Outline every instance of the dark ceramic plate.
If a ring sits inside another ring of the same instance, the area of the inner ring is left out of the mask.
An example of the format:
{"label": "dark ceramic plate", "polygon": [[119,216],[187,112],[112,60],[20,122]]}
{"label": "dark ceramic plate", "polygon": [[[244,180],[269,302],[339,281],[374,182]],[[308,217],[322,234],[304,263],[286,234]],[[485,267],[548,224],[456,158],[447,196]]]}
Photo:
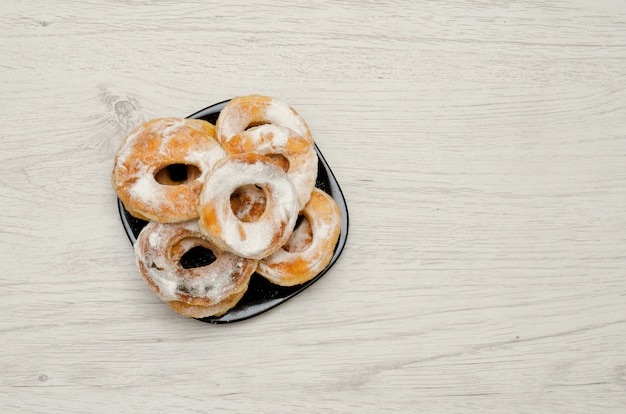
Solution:
{"label": "dark ceramic plate", "polygon": [[[318,280],[332,267],[340,255],[346,243],[348,231],[348,212],[346,203],[338,183],[316,144],[315,149],[318,156],[318,175],[316,183],[316,187],[331,195],[337,203],[341,212],[341,232],[332,258],[328,266],[313,279],[303,284],[290,287],[282,287],[271,283],[257,273],[253,274],[247,291],[237,305],[224,314],[218,317],[209,317],[198,320],[205,322],[219,324],[241,321],[260,314],[283,303],[299,293]],[[134,244],[140,232],[147,223],[130,215],[119,199],[118,206],[122,222],[130,241]],[[220,112],[224,108],[228,101],[224,101],[208,107],[189,116],[189,118],[201,119],[215,124]],[[211,259],[204,258],[200,252],[198,257],[186,259],[198,266],[209,263]]]}

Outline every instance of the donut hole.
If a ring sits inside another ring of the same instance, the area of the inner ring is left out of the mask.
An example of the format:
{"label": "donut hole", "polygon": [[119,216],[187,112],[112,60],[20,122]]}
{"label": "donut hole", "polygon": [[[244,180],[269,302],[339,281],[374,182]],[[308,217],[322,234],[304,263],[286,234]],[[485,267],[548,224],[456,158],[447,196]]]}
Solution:
{"label": "donut hole", "polygon": [[186,164],[170,164],[157,171],[154,176],[156,181],[160,184],[165,185],[180,185],[198,178],[201,173],[199,168],[194,165]]}
{"label": "donut hole", "polygon": [[180,260],[180,265],[185,269],[197,268],[207,266],[216,261],[216,257],[213,252],[209,249],[205,247],[201,246],[195,246],[183,254]]}
{"label": "donut hole", "polygon": [[237,187],[230,197],[230,202],[232,211],[239,220],[245,222],[251,222],[259,220],[265,211],[267,202],[267,197],[262,187],[252,184]]}
{"label": "donut hole", "polygon": [[249,123],[245,128],[246,131],[255,127],[259,127],[258,126],[271,124],[271,122],[265,121],[256,121]]}
{"label": "donut hole", "polygon": [[301,252],[307,249],[312,244],[313,238],[312,228],[308,219],[303,215],[299,215],[293,232],[287,241],[282,247],[282,249],[290,253]]}
{"label": "donut hole", "polygon": [[286,172],[288,172],[290,166],[290,162],[289,161],[284,155],[280,154],[267,154],[266,156],[269,158],[282,169]]}

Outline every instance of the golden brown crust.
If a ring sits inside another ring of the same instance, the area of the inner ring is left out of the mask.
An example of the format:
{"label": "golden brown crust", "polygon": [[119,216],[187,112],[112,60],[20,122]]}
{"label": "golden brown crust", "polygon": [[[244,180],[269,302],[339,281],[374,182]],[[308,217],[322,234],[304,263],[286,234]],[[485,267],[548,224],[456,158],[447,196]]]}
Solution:
{"label": "golden brown crust", "polygon": [[[197,202],[206,172],[226,154],[215,140],[214,126],[207,122],[193,119],[164,118],[149,121],[139,126],[128,135],[117,152],[112,177],[112,185],[127,211],[137,218],[162,222],[180,222],[189,220],[197,217]],[[180,165],[198,172],[196,177],[189,177],[179,183],[163,178],[157,180],[161,171],[172,165]]]}
{"label": "golden brown crust", "polygon": [[204,318],[212,316],[220,316],[224,314],[234,307],[241,299],[245,293],[245,291],[231,295],[233,296],[227,298],[220,302],[209,306],[193,305],[184,302],[176,301],[169,301],[168,303],[171,308],[178,313],[184,316],[194,318]]}
{"label": "golden brown crust", "polygon": [[[175,309],[200,307],[204,316],[209,312],[222,313],[236,304],[238,299],[246,292],[250,278],[257,265],[256,261],[239,257],[221,250],[207,240],[199,233],[196,221],[181,223],[164,223],[150,222],[141,232],[135,244],[135,251],[138,265],[144,279],[152,291],[164,301],[181,303]],[[215,257],[215,261],[205,266],[189,268],[184,268],[181,263],[183,256],[192,249],[199,246],[212,251]]]}
{"label": "golden brown crust", "polygon": [[[341,226],[341,218],[339,209],[335,201],[328,194],[316,188],[311,195],[310,199],[301,214],[305,216],[309,224],[312,237],[308,241],[309,235],[306,229],[296,229],[284,247],[280,249],[270,256],[259,261],[257,272],[262,275],[273,283],[283,286],[290,286],[300,284],[312,279],[326,267],[332,258],[336,244],[338,240]],[[295,242],[295,237],[304,239]]]}

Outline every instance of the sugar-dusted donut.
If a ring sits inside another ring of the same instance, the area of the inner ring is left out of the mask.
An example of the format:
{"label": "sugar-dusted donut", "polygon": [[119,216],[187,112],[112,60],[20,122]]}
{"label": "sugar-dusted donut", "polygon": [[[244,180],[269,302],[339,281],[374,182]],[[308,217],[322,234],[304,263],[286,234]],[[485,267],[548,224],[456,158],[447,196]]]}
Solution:
{"label": "sugar-dusted donut", "polygon": [[282,286],[290,286],[303,283],[313,278],[327,266],[331,259],[340,234],[341,220],[340,211],[334,199],[324,192],[316,188],[312,193],[309,201],[305,207],[300,213],[304,217],[284,246],[271,255],[258,262],[257,272],[272,282]]}
{"label": "sugar-dusted donut", "polygon": [[[173,309],[186,316],[195,317],[203,317],[223,314],[235,305],[247,290],[249,280],[257,265],[257,261],[243,258],[222,250],[204,238],[198,230],[197,220],[180,223],[166,223],[150,222],[141,231],[135,244],[135,255],[140,271],[151,290],[164,301],[168,302]],[[209,250],[215,255],[215,261],[200,267],[185,268],[181,263],[183,256],[192,249],[199,246]]]}
{"label": "sugar-dusted donut", "polygon": [[112,186],[125,207],[134,217],[161,222],[180,222],[189,220],[197,217],[197,202],[206,174],[218,160],[226,154],[214,138],[214,126],[206,121],[192,119],[170,118],[163,118],[149,121],[139,126],[128,135],[117,152],[112,177]]}
{"label": "sugar-dusted donut", "polygon": [[[296,192],[285,172],[268,157],[253,153],[245,153],[225,157],[207,174],[204,186],[200,196],[199,211],[199,228],[206,237],[222,249],[246,258],[257,259],[265,257],[280,248],[291,234],[298,215],[298,205]],[[236,216],[231,205],[231,197],[238,189],[250,185],[255,185],[262,189],[266,199],[264,211],[258,219],[250,221],[243,221]]]}
{"label": "sugar-dusted donut", "polygon": [[308,201],[317,179],[318,159],[313,143],[297,134],[288,128],[273,124],[265,124],[250,128],[232,137],[222,145],[226,152],[232,154],[251,152],[262,154],[274,159],[285,169],[295,188],[298,195],[299,209],[303,208]]}
{"label": "sugar-dusted donut", "polygon": [[247,95],[233,98],[221,111],[216,124],[216,135],[217,139],[222,145],[227,142],[234,136],[242,132],[251,127],[266,124],[273,124],[288,128],[307,140],[313,142],[310,130],[302,117],[291,107],[286,103],[277,99],[266,96],[258,95]]}

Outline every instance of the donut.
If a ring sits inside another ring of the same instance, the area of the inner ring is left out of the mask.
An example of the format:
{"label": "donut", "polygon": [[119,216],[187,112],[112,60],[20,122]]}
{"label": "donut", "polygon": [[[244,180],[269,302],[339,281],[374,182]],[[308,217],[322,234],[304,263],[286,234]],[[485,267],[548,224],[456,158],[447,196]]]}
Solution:
{"label": "donut", "polygon": [[251,127],[266,124],[275,124],[290,129],[303,138],[313,143],[313,141],[310,130],[302,117],[292,108],[286,103],[277,99],[266,96],[258,95],[250,95],[232,98],[228,103],[221,111],[216,123],[216,135],[217,139],[222,145],[230,140],[233,136],[237,135]]}
{"label": "donut", "polygon": [[271,255],[259,261],[256,272],[273,283],[282,286],[290,286],[303,283],[311,279],[321,272],[329,263],[333,255],[335,247],[339,237],[341,222],[340,210],[333,198],[324,192],[316,188],[312,193],[309,201],[305,207],[300,213],[303,218],[283,247]]}
{"label": "donut", "polygon": [[[250,278],[256,267],[258,261],[239,257],[231,253],[223,251],[202,236],[198,229],[197,220],[179,223],[166,223],[150,222],[141,230],[134,247],[137,264],[145,281],[153,292],[172,307],[176,311],[186,316],[195,317],[203,317],[223,314],[235,305],[247,290]],[[210,250],[216,258],[213,262],[199,267],[184,268],[181,263],[183,256],[196,246]]]}
{"label": "donut", "polygon": [[[199,210],[199,229],[206,237],[221,249],[249,259],[258,259],[268,256],[283,245],[293,230],[298,214],[298,205],[296,192],[286,173],[269,158],[261,154],[244,153],[225,157],[207,174],[204,186],[200,195]],[[241,221],[234,213],[231,204],[231,195],[240,188],[254,184],[263,190],[266,201],[264,211],[258,219],[251,221]]]}
{"label": "donut", "polygon": [[297,134],[288,128],[273,124],[265,124],[250,128],[232,137],[222,145],[227,153],[234,154],[246,152],[253,152],[268,156],[276,161],[287,173],[294,185],[298,196],[299,209],[303,208],[308,201],[316,182],[318,169],[318,158],[313,143]]}
{"label": "donut", "polygon": [[128,212],[137,218],[169,223],[187,221],[198,217],[197,202],[206,174],[225,153],[215,139],[214,126],[206,121],[192,119],[170,118],[162,118],[149,121],[137,127],[125,139],[117,152],[112,177],[112,186]]}

